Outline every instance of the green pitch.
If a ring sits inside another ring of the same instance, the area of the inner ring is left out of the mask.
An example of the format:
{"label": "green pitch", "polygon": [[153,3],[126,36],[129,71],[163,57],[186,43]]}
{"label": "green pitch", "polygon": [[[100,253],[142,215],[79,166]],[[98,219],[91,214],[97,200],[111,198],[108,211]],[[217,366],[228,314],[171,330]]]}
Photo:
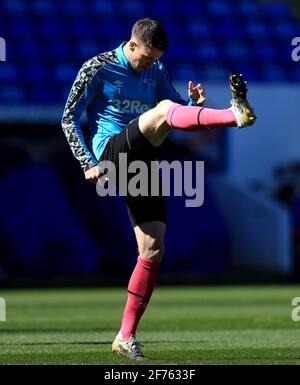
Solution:
{"label": "green pitch", "polygon": [[[137,337],[144,345],[144,353],[150,360],[148,364],[300,364],[300,321],[296,322],[291,319],[292,308],[291,303],[293,297],[300,297],[300,286],[217,286],[215,287],[158,287],[140,325]],[[126,288],[100,289],[13,290],[0,291],[0,296],[6,300],[6,322],[0,322],[0,364],[137,364],[120,358],[111,354],[111,343],[119,327],[126,294]]]}

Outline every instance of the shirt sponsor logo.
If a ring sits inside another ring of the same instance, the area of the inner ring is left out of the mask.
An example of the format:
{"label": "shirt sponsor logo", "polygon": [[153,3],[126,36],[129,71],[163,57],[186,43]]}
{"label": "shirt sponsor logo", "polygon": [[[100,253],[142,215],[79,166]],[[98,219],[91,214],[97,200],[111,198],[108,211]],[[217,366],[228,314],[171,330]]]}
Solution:
{"label": "shirt sponsor logo", "polygon": [[123,112],[121,113],[141,114],[147,111],[151,108],[151,106],[147,104],[142,104],[139,100],[135,100],[123,99],[125,100],[114,99],[112,102],[113,106],[113,110],[116,111]]}

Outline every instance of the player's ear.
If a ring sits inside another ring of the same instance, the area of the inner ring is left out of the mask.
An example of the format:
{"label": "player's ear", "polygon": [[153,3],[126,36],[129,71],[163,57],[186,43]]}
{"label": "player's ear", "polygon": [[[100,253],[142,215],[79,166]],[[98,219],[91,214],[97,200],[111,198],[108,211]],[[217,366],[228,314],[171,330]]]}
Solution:
{"label": "player's ear", "polygon": [[134,39],[131,38],[129,42],[129,47],[131,51],[134,51],[137,45]]}

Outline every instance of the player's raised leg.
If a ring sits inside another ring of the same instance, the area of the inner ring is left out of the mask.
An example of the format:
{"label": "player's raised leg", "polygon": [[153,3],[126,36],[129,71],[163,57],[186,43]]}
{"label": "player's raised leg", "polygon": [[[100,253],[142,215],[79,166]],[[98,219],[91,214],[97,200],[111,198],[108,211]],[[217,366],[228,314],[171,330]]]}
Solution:
{"label": "player's raised leg", "polygon": [[141,115],[139,119],[139,128],[146,138],[155,146],[160,146],[173,128],[188,131],[199,131],[213,128],[236,127],[244,127],[253,125],[256,119],[254,112],[247,99],[247,90],[246,83],[241,74],[231,73],[229,79],[232,96],[231,102],[232,106],[228,109],[212,109],[203,107],[191,106],[184,106],[173,102],[169,100],[163,100],[154,108]]}
{"label": "player's raised leg", "polygon": [[143,360],[145,358],[142,352],[142,345],[136,339],[135,335],[138,324],[148,304],[156,284],[158,271],[164,251],[164,236],[166,227],[165,223],[157,221],[151,221],[135,227],[134,229],[138,245],[139,255],[135,268],[131,276],[128,287],[128,297],[124,312],[120,330],[112,345],[112,351],[118,354],[133,360]]}

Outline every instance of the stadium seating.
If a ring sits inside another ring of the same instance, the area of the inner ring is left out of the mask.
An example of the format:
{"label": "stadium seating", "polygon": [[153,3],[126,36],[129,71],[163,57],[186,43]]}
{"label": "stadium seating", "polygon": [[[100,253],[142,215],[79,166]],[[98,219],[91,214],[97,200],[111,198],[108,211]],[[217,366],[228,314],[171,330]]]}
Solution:
{"label": "stadium seating", "polygon": [[245,0],[219,0],[212,2],[208,0],[184,2],[177,0],[154,1],[150,2],[111,0],[92,0],[87,3],[83,0],[54,2],[49,0],[35,0],[28,2],[24,0],[3,0],[1,4],[1,18],[0,33],[7,41],[7,63],[1,63],[0,79],[4,82],[7,92],[0,93],[0,102],[19,104],[50,103],[58,105],[65,102],[67,91],[82,63],[90,57],[115,47],[128,38],[131,25],[136,19],[146,16],[158,18],[165,24],[170,36],[170,48],[164,58],[172,78],[177,81],[191,79],[205,81],[221,81],[232,70],[246,71],[247,78],[253,81],[298,81],[300,77],[300,69],[290,60],[291,50],[290,42],[293,37],[298,35],[299,26],[288,4]]}

